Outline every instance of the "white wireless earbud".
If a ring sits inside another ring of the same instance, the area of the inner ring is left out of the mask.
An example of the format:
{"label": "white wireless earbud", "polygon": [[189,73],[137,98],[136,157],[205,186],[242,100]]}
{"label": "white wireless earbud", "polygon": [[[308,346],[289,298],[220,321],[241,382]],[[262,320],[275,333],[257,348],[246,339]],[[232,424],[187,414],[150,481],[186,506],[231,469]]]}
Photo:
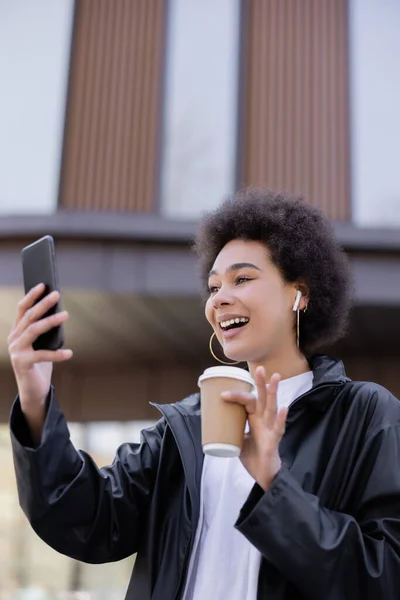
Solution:
{"label": "white wireless earbud", "polygon": [[293,311],[296,312],[299,308],[300,302],[302,295],[302,293],[299,289],[297,292],[295,301],[293,307]]}

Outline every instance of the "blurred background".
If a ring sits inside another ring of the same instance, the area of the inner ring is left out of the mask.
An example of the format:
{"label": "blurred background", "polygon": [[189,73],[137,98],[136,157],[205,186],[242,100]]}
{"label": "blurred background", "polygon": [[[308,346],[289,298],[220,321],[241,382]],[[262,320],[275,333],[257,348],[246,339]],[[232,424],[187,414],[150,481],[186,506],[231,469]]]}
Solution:
{"label": "blurred background", "polygon": [[17,503],[7,421],[16,390],[7,355],[6,340],[22,290],[20,249],[46,233],[55,236],[63,303],[71,316],[66,328],[67,346],[76,352],[72,361],[55,369],[56,394],[69,420],[73,442],[91,452],[100,466],[110,462],[119,443],[138,440],[140,429],[159,417],[148,402],[170,403],[195,390],[199,372],[214,363],[208,352],[209,327],[204,318],[194,255],[190,248],[199,217],[241,186],[254,183],[305,195],[307,201],[322,208],[333,222],[337,237],[349,256],[356,283],[356,301],[347,338],[328,352],[343,359],[350,377],[378,381],[400,397],[400,177],[400,1],[387,0],[0,0],[0,447],[2,474],[0,489],[0,599],[18,600],[123,598],[135,557],[117,564],[90,566],[69,560],[44,545],[30,529]]}

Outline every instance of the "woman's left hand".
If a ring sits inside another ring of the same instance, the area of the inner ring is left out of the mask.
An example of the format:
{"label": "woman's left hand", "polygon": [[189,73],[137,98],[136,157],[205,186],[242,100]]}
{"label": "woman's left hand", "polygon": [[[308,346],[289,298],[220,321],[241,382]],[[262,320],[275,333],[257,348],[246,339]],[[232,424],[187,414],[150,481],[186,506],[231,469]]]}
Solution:
{"label": "woman's left hand", "polygon": [[221,397],[228,402],[233,402],[243,405],[247,411],[250,429],[249,433],[245,434],[244,443],[240,458],[245,468],[264,490],[268,489],[281,467],[281,463],[278,448],[285,431],[286,420],[288,409],[277,410],[277,390],[280,379],[278,374],[272,375],[267,389],[265,369],[258,366],[255,373],[255,380],[257,391],[257,399],[254,395],[241,392],[224,392]]}

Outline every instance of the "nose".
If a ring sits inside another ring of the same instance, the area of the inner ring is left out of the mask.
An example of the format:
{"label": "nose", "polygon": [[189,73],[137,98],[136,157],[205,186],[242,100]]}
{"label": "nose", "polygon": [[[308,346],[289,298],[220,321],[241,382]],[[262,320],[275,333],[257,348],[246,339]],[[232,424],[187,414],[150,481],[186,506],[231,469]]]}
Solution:
{"label": "nose", "polygon": [[227,292],[226,288],[222,287],[218,290],[218,291],[213,297],[212,303],[214,308],[216,309],[222,306],[229,305],[233,303],[231,295]]}

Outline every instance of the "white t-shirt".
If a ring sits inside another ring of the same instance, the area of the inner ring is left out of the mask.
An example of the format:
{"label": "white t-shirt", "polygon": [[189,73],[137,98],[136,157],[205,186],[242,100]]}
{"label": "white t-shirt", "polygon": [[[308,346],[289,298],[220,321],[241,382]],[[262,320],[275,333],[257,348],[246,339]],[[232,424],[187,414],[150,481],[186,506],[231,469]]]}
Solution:
{"label": "white t-shirt", "polygon": [[[257,549],[234,527],[242,507],[247,499],[255,481],[243,466],[239,458],[219,458],[206,455],[204,459],[201,487],[201,503],[199,520],[188,571],[184,600],[227,600],[256,600],[259,571],[261,556]],[[279,382],[277,397],[278,409],[289,406],[298,397],[312,388],[313,372],[309,372]]]}

